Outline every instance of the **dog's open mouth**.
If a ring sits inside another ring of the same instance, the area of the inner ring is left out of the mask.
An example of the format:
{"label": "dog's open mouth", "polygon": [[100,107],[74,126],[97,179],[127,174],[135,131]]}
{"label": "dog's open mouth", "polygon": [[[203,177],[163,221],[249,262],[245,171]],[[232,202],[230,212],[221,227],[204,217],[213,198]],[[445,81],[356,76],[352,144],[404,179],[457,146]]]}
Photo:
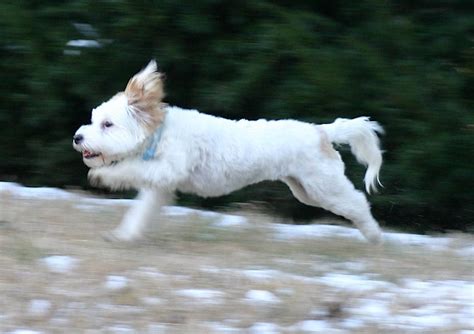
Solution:
{"label": "dog's open mouth", "polygon": [[90,159],[95,158],[101,156],[101,153],[92,152],[87,150],[84,150],[82,153],[84,159]]}

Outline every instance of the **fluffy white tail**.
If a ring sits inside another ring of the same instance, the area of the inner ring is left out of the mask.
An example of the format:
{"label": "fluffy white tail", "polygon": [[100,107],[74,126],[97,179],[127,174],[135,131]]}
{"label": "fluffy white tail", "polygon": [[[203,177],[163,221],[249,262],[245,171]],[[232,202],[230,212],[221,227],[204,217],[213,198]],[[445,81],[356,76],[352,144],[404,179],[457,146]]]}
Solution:
{"label": "fluffy white tail", "polygon": [[381,184],[379,178],[379,173],[382,163],[382,153],[380,149],[377,133],[383,134],[384,130],[380,124],[374,121],[370,121],[369,117],[359,117],[354,119],[344,119],[340,118],[330,124],[323,124],[321,126],[327,134],[331,142],[338,144],[349,144],[352,152],[361,164],[368,166],[364,179],[367,193],[372,191],[376,191],[376,183]]}

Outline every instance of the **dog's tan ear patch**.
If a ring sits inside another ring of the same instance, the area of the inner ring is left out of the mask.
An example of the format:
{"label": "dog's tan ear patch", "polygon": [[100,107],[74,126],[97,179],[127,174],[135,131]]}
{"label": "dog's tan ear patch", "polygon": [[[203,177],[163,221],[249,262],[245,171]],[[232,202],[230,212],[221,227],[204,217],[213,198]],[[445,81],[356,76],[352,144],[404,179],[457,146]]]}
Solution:
{"label": "dog's tan ear patch", "polygon": [[144,125],[152,130],[163,122],[164,114],[163,108],[165,105],[162,101],[164,97],[163,81],[164,75],[157,71],[157,63],[152,59],[146,67],[130,79],[126,87],[125,92],[129,105],[140,121],[142,121]]}

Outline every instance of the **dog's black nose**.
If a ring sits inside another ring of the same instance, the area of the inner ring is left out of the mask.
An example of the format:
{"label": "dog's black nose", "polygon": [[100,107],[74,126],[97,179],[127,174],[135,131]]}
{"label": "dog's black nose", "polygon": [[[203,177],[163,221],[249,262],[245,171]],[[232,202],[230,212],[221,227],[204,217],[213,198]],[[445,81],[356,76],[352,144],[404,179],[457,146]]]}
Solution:
{"label": "dog's black nose", "polygon": [[79,134],[77,134],[73,136],[73,140],[75,144],[80,144],[83,140],[84,139],[83,135]]}

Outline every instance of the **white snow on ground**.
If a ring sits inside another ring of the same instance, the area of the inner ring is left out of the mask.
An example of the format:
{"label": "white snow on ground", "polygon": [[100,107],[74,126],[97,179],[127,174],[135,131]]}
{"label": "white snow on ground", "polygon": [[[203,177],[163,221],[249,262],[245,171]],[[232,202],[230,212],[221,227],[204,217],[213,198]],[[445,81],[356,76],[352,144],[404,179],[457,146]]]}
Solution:
{"label": "white snow on ground", "polygon": [[196,214],[198,210],[194,210],[189,208],[172,206],[167,206],[162,209],[162,213],[167,216],[185,216],[193,214]]}
{"label": "white snow on ground", "polygon": [[28,310],[27,310],[29,315],[35,317],[40,317],[46,315],[50,310],[52,306],[52,304],[49,300],[43,299],[35,299],[31,300],[28,306]]}
{"label": "white snow on ground", "polygon": [[363,241],[364,239],[358,230],[342,226],[326,225],[300,225],[278,224],[271,224],[275,232],[275,237],[280,240],[307,239],[331,237],[340,237],[353,239],[357,239]]}
{"label": "white snow on ground", "polygon": [[51,272],[58,273],[67,273],[75,269],[78,263],[78,259],[74,258],[70,256],[58,255],[53,255],[55,256],[50,256],[40,259],[40,262],[48,268]]}
{"label": "white snow on ground", "polygon": [[109,290],[120,290],[124,289],[129,285],[129,281],[127,277],[115,275],[108,275],[104,284],[105,288]]}
{"label": "white snow on ground", "polygon": [[205,323],[206,327],[210,329],[211,333],[228,333],[226,334],[235,333],[242,333],[241,329],[233,327],[227,324],[219,322],[207,322]]}
{"label": "white snow on ground", "polygon": [[336,273],[329,273],[315,279],[318,282],[327,286],[335,288],[338,290],[346,290],[350,292],[365,292],[378,289],[380,290],[394,287],[394,284],[383,281],[373,280],[363,275],[356,275]]}
{"label": "white snow on ground", "polygon": [[[331,237],[338,237],[354,239],[365,241],[359,231],[354,228],[350,228],[342,226],[326,225],[299,225],[277,224],[272,224],[275,231],[275,237],[280,240],[307,239],[313,239]],[[398,233],[384,232],[384,242],[388,244],[392,243],[399,245],[422,246],[432,250],[445,250],[450,244],[452,239],[444,237],[436,237],[404,233]],[[474,248],[464,250],[466,255],[474,252]]]}
{"label": "white snow on ground", "polygon": [[[0,182],[0,194],[3,192],[25,199],[74,200],[77,208],[87,210],[97,210],[97,206],[106,206],[117,205],[130,206],[134,200],[126,199],[116,199],[90,198],[74,194],[60,189],[44,187],[24,187],[16,183],[4,182]],[[276,239],[281,240],[308,239],[316,239],[330,237],[338,237],[365,241],[358,229],[341,226],[313,224],[309,225],[269,224],[274,231]],[[208,218],[216,220],[212,226],[225,227],[248,226],[248,220],[244,217],[235,215],[223,214],[215,212],[175,206],[167,206],[162,209],[162,213],[167,216],[182,216],[195,215],[204,218]],[[404,233],[396,233],[386,232],[384,235],[385,243],[390,244],[417,246],[425,247],[431,250],[444,250],[448,248],[452,240],[446,237],[436,237]],[[474,256],[474,246],[469,246],[461,249],[457,250],[458,254],[464,256]]]}
{"label": "white snow on ground", "polygon": [[281,301],[277,296],[270,292],[265,290],[249,290],[245,295],[244,301],[249,304],[259,305],[266,304],[276,304],[281,302]]}
{"label": "white snow on ground", "polygon": [[[459,333],[474,334],[474,280],[424,280],[408,277],[402,280],[390,282],[369,272],[365,262],[343,262],[335,265],[322,275],[302,276],[266,268],[251,268],[247,269],[221,268],[207,265],[200,268],[203,273],[219,275],[238,275],[243,278],[254,281],[263,287],[268,283],[295,280],[328,288],[338,293],[343,292],[352,297],[351,304],[342,306],[346,317],[335,329],[333,323],[315,318],[301,321],[287,327],[281,327],[273,323],[257,322],[248,328],[248,333],[277,333],[287,331],[323,333],[356,331],[371,324],[392,332],[418,332],[443,330],[453,325],[463,329]],[[53,188],[26,188],[14,183],[0,182],[0,197],[3,193],[23,199],[73,200],[79,210],[96,210],[101,207],[115,205],[129,206],[134,200],[121,200],[94,198],[89,198]],[[421,252],[449,250],[458,257],[474,258],[474,246],[454,243],[452,238],[389,232],[385,234],[385,243],[401,246],[408,246]],[[315,239],[330,237],[345,238],[364,241],[358,230],[342,226],[322,225],[300,225],[268,224],[268,229],[278,240]],[[251,223],[244,217],[174,206],[164,207],[164,214],[170,216],[195,216],[210,219],[214,227],[244,227]],[[188,288],[175,291],[176,295],[194,303],[207,304],[221,304],[225,296],[224,292],[217,290]],[[268,307],[279,304],[284,295],[283,290],[276,289],[275,293],[265,290],[248,290],[243,297],[243,302],[259,307]],[[39,262],[54,273],[69,273],[79,265],[79,260],[70,256],[62,255],[44,257]],[[45,299],[33,299],[26,310],[33,316],[50,312],[52,308],[51,302]],[[110,275],[105,280],[104,287],[111,290],[122,289],[129,285],[129,280],[126,276]],[[153,279],[162,279],[167,276],[152,267],[141,267],[130,273]],[[209,323],[209,328],[217,332],[236,332],[240,330],[225,323]],[[150,296],[144,303],[148,305],[156,305],[167,302],[157,297]],[[116,325],[109,328],[112,332],[128,332],[127,326]],[[20,329],[9,333],[23,334],[40,333],[32,330]]]}
{"label": "white snow on ground", "polygon": [[0,182],[0,193],[5,192],[17,197],[25,199],[43,199],[69,200],[77,197],[73,194],[63,190],[55,188],[43,187],[24,187],[20,185],[15,183],[5,182]]}
{"label": "white snow on ground", "polygon": [[457,254],[463,256],[474,258],[474,246],[469,246],[460,249],[456,251]]}
{"label": "white snow on ground", "polygon": [[432,250],[443,250],[447,248],[451,242],[451,238],[439,237],[434,237],[422,235],[403,233],[385,233],[384,239],[386,243],[393,243],[403,245],[422,246]]}
{"label": "white snow on ground", "polygon": [[261,322],[260,322],[253,324],[249,329],[249,333],[254,334],[277,334],[281,333],[280,327],[278,325],[271,323]]}
{"label": "white snow on ground", "polygon": [[105,329],[105,332],[109,333],[118,334],[135,334],[136,332],[131,326],[125,325],[123,325],[119,324],[121,325],[116,325],[110,326]]}
{"label": "white snow on ground", "polygon": [[214,226],[226,228],[231,227],[244,227],[249,225],[249,224],[246,218],[241,216],[233,215],[223,214],[217,222],[212,225]]}

